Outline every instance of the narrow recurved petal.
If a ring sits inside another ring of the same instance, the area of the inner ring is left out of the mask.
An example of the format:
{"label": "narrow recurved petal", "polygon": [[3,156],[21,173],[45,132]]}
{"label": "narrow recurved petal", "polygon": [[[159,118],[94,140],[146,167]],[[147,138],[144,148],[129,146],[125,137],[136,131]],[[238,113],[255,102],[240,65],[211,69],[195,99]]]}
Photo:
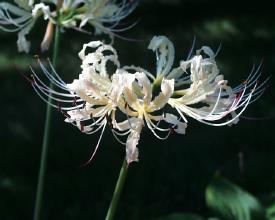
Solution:
{"label": "narrow recurved petal", "polygon": [[174,60],[175,53],[174,51],[174,47],[172,43],[167,37],[163,36],[156,36],[154,37],[153,37],[148,47],[148,49],[150,49],[156,52],[157,60],[157,78],[162,76],[166,76],[170,71],[172,67]]}
{"label": "narrow recurved petal", "polygon": [[158,96],[154,98],[154,99],[150,104],[148,108],[150,112],[156,111],[162,108],[167,104],[169,99],[172,95],[174,91],[174,81],[172,78],[171,80],[163,79],[161,85],[161,91]]}

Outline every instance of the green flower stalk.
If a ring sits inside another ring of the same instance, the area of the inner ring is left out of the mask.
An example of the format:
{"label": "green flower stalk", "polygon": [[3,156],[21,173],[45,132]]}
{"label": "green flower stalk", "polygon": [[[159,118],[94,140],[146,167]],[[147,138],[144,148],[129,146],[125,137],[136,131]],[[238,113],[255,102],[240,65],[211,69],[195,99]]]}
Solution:
{"label": "green flower stalk", "polygon": [[[45,178],[47,160],[48,150],[50,138],[50,131],[51,125],[52,109],[51,107],[48,103],[46,110],[46,117],[45,121],[43,139],[41,156],[40,165],[37,188],[35,206],[34,211],[34,215],[33,219],[35,220],[39,220],[41,215],[41,211],[43,198],[43,194]],[[55,26],[55,34],[54,41],[53,58],[52,62],[55,69],[57,66],[57,60],[59,51],[60,37],[60,27],[58,21]],[[53,83],[51,82],[49,87],[53,89],[54,87]],[[58,0],[59,4],[62,5],[63,0]],[[49,97],[47,102],[51,103],[52,99]],[[50,22],[49,25],[51,25]]]}
{"label": "green flower stalk", "polygon": [[124,161],[121,168],[118,180],[117,181],[116,185],[111,202],[106,216],[105,220],[113,220],[117,209],[118,204],[120,197],[121,194],[124,186],[127,174],[128,169],[127,162],[125,159]]}

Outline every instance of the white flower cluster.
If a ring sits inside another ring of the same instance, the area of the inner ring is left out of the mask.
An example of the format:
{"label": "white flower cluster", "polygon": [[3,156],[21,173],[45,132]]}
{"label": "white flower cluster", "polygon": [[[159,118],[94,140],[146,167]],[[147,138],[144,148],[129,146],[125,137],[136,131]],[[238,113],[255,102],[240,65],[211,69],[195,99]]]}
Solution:
{"label": "white flower cluster", "polygon": [[[58,22],[63,28],[71,28],[82,31],[84,26],[88,24],[95,28],[95,34],[103,32],[110,35],[110,36],[117,35],[116,32],[120,32],[130,28],[135,24],[122,28],[116,28],[118,23],[132,12],[136,7],[139,1],[119,0],[121,1],[113,0],[51,0],[37,1],[37,3],[33,0],[15,0],[16,6],[7,2],[0,2],[0,29],[9,32],[18,32],[18,39],[17,43],[19,52],[23,51],[28,53],[30,49],[30,42],[26,40],[26,36],[31,30],[39,17],[43,16],[45,20],[51,20],[54,24]],[[59,16],[57,22],[57,7]],[[92,31],[84,31],[88,33]],[[53,10],[50,8],[56,8]]]}
{"label": "white flower cluster", "polygon": [[[119,142],[126,145],[126,156],[127,162],[138,161],[138,151],[137,147],[142,129],[147,126],[158,139],[166,139],[173,132],[184,134],[188,123],[186,115],[206,124],[216,126],[228,125],[237,122],[240,115],[246,108],[248,104],[254,101],[263,93],[265,82],[258,86],[259,69],[253,69],[245,82],[235,88],[231,88],[220,74],[215,61],[215,55],[209,47],[203,46],[195,55],[180,63],[178,67],[172,69],[174,58],[174,46],[168,38],[163,36],[156,36],[151,41],[148,48],[157,52],[157,70],[155,75],[142,68],[133,66],[120,66],[116,50],[111,46],[99,41],[94,41],[84,45],[78,56],[82,59],[82,72],[77,79],[67,85],[51,67],[52,75],[39,60],[42,70],[46,76],[55,86],[55,90],[50,88],[33,72],[32,86],[43,100],[47,102],[48,96],[56,103],[48,102],[54,107],[59,109],[66,117],[65,121],[74,125],[87,134],[93,134],[101,129],[101,135],[90,161],[96,152],[106,126],[110,127],[114,135]],[[125,143],[120,139],[127,135]],[[88,48],[92,52],[87,53]]]}

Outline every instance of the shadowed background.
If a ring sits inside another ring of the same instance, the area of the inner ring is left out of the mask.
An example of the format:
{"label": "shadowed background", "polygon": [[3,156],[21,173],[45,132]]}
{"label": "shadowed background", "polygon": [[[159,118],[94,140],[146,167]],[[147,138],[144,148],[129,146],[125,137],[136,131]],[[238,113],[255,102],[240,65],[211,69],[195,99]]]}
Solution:
{"label": "shadowed background", "polygon": [[[217,173],[237,184],[260,200],[264,206],[275,201],[273,192],[275,188],[275,119],[274,90],[272,86],[273,77],[269,87],[262,97],[245,111],[244,116],[262,119],[260,120],[242,120],[234,127],[209,127],[190,119],[185,135],[173,135],[166,141],[157,140],[148,129],[144,129],[138,146],[140,151],[140,162],[131,164],[116,219],[143,220],[157,219],[165,215],[176,212],[193,212],[205,217],[214,215],[205,205],[205,189]],[[122,35],[143,41],[133,42],[116,39],[114,45],[117,51],[122,65],[132,64],[143,67],[154,73],[156,63],[155,54],[146,49],[153,35],[166,35],[174,44],[176,53],[175,66],[186,57],[196,35],[196,49],[208,44],[215,50],[221,42],[222,47],[217,59],[218,66],[231,86],[235,86],[244,81],[254,64],[258,65],[263,58],[262,70],[264,79],[274,73],[275,65],[275,18],[271,7],[266,0],[256,4],[234,1],[217,1],[161,0],[147,1],[143,0],[131,16],[125,22],[132,22],[141,19],[136,26]],[[38,21],[28,38],[33,42],[31,55],[18,54],[16,46],[17,35],[0,31],[0,113],[1,117],[0,128],[0,220],[31,219],[33,211],[37,182],[46,105],[35,93],[30,85],[18,72],[30,74],[29,64],[33,66],[36,71],[40,71],[33,55],[40,54],[38,50],[46,25],[39,25]],[[89,136],[83,134],[73,126],[64,122],[64,118],[59,112],[54,111],[46,177],[42,219],[104,219],[125,153],[125,148],[114,139],[107,128],[96,156],[89,166],[82,168],[77,167],[87,161],[97,142],[99,134]],[[69,83],[80,74],[80,60],[77,55],[84,43],[100,38],[66,30],[61,36],[61,46],[57,72]],[[51,52],[39,56],[43,59],[51,56]]]}

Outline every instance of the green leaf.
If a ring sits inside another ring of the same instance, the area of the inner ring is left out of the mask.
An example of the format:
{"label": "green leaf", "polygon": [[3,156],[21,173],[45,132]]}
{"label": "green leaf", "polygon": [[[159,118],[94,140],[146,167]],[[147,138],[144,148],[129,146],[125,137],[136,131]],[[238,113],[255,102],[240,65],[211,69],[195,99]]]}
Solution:
{"label": "green leaf", "polygon": [[174,213],[160,218],[157,220],[203,220],[205,219],[200,216],[195,214],[190,214],[178,213]]}
{"label": "green leaf", "polygon": [[271,192],[269,193],[263,198],[265,202],[266,211],[268,218],[268,220],[275,220],[275,192]]}
{"label": "green leaf", "polygon": [[266,209],[267,211],[267,215],[269,220],[275,220],[275,204],[274,204],[270,206]]}
{"label": "green leaf", "polygon": [[223,178],[219,177],[215,177],[207,188],[206,191],[206,200],[207,206],[217,214],[221,219],[230,220],[266,220],[265,212],[262,206],[258,200],[250,194],[238,186],[231,182]]}

